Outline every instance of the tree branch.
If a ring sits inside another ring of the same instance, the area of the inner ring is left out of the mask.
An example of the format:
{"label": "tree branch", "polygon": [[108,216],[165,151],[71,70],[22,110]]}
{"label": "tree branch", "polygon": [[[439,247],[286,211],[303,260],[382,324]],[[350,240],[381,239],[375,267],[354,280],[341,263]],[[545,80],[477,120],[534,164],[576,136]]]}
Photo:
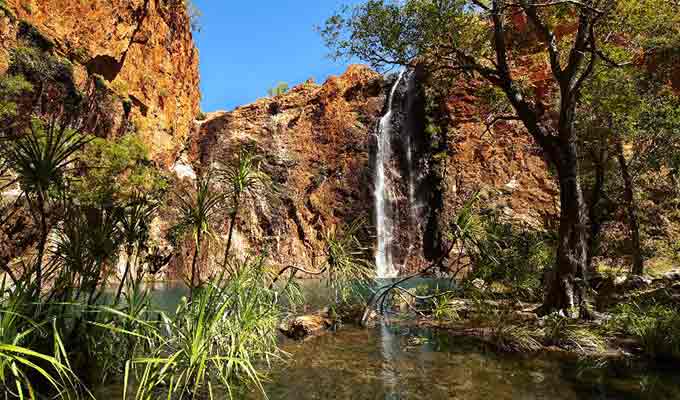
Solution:
{"label": "tree branch", "polygon": [[560,62],[559,51],[556,38],[552,31],[544,22],[538,14],[537,9],[535,4],[531,3],[527,0],[520,0],[519,6],[523,9],[528,18],[541,34],[546,42],[548,49],[552,72],[559,81],[561,79],[563,71]]}

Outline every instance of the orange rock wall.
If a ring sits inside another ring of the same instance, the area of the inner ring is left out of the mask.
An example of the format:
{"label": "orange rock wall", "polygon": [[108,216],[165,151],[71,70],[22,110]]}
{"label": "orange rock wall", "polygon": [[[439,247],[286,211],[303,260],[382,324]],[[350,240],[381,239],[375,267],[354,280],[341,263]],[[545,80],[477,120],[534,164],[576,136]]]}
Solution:
{"label": "orange rock wall", "polygon": [[[322,260],[324,233],[360,217],[368,221],[369,241],[375,233],[370,225],[373,211],[373,167],[371,157],[371,141],[378,119],[382,116],[388,84],[382,76],[363,66],[351,66],[343,75],[331,78],[322,85],[303,84],[280,96],[262,99],[229,112],[212,113],[191,138],[190,157],[198,168],[233,158],[240,146],[248,146],[263,158],[263,168],[271,175],[279,190],[276,200],[261,200],[247,205],[237,222],[233,253],[242,255],[268,250],[273,264],[283,266],[292,264],[312,269]],[[557,193],[554,180],[547,171],[544,160],[527,133],[518,125],[498,125],[492,135],[485,133],[484,114],[475,86],[459,85],[442,105],[448,126],[446,152],[441,186],[429,189],[441,192],[442,204],[438,214],[440,230],[472,192],[483,188],[489,194],[484,206],[497,208],[513,221],[539,227],[548,222],[557,210]],[[410,257],[405,270],[418,268],[425,261],[422,255]],[[221,231],[225,236],[228,226],[226,222]],[[191,261],[187,252],[185,264]]]}
{"label": "orange rock wall", "polygon": [[151,151],[152,158],[164,166],[170,166],[189,135],[194,120],[199,110],[200,96],[199,85],[198,52],[194,45],[189,19],[181,0],[6,0],[6,6],[14,15],[0,17],[0,72],[6,70],[11,49],[18,44],[16,38],[19,21],[26,21],[55,43],[55,52],[73,63],[76,80],[80,89],[84,91],[89,77],[97,73],[104,77],[113,91],[122,98],[129,98],[133,105],[131,121]]}

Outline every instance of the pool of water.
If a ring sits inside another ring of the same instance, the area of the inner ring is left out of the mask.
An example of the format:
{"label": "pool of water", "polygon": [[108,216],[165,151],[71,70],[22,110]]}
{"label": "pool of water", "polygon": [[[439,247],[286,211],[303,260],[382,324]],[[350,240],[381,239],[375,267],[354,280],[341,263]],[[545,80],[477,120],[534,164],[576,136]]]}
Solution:
{"label": "pool of water", "polygon": [[[604,365],[591,361],[577,361],[542,355],[518,355],[500,354],[487,350],[474,340],[453,336],[445,332],[401,324],[383,324],[371,329],[346,326],[338,331],[302,342],[281,338],[281,347],[291,356],[288,360],[273,367],[264,386],[268,399],[459,399],[463,400],[544,399],[548,400],[607,399],[680,399],[680,368],[668,367],[635,367],[619,363]],[[154,302],[161,309],[172,311],[185,290],[181,285],[170,284],[156,287],[153,293]],[[317,282],[309,282],[304,285],[307,296],[314,303],[323,302],[325,286]],[[123,389],[119,386],[110,386],[97,393],[100,399],[119,399]],[[260,393],[251,393],[247,397],[253,399],[264,399]]]}
{"label": "pool of water", "polygon": [[479,344],[468,339],[452,336],[444,332],[412,327],[383,325],[373,329],[346,328],[334,333],[303,342],[284,341],[282,348],[291,354],[291,361],[275,369],[265,387],[268,397],[272,399],[456,399],[466,400],[501,399],[680,399],[680,371],[674,369],[635,371],[627,367],[611,365],[605,367],[586,362],[565,361],[554,357],[499,354],[484,350]]}

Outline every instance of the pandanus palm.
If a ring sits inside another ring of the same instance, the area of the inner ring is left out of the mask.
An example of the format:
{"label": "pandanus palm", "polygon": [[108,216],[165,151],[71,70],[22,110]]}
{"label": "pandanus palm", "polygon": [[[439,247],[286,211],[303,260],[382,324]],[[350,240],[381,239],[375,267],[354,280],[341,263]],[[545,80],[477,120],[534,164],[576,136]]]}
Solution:
{"label": "pandanus palm", "polygon": [[78,293],[74,299],[79,299],[82,292],[86,295],[88,305],[94,304],[102,294],[105,278],[105,266],[113,261],[119,250],[122,240],[119,224],[122,213],[121,209],[107,204],[96,207],[87,207],[69,206],[64,222],[58,228],[56,237],[53,258],[60,268],[61,277],[58,281],[63,281],[67,291],[71,287],[78,287]]}
{"label": "pandanus palm", "polygon": [[363,246],[358,236],[364,224],[362,218],[354,221],[339,232],[335,229],[331,229],[325,233],[325,267],[328,271],[330,287],[335,294],[335,301],[346,301],[354,294],[354,290],[367,286],[372,280],[374,271],[368,260],[367,248]]}
{"label": "pandanus palm", "polygon": [[43,258],[49,231],[47,217],[47,205],[54,187],[59,188],[64,185],[65,175],[69,168],[76,160],[76,155],[87,143],[89,139],[68,127],[53,120],[48,123],[44,123],[34,120],[25,134],[18,136],[5,136],[0,148],[3,157],[16,176],[21,188],[27,199],[37,226],[40,228],[35,268],[36,278],[36,290],[39,295],[43,277]]}
{"label": "pandanus palm", "polygon": [[193,234],[195,247],[191,265],[190,298],[193,298],[193,291],[195,286],[197,271],[197,264],[203,238],[211,233],[215,217],[224,198],[224,194],[214,191],[212,185],[212,171],[206,173],[198,176],[195,183],[191,187],[181,186],[175,193],[176,207],[179,214],[179,218],[178,227],[182,230],[186,228],[191,230]]}
{"label": "pandanus palm", "polygon": [[245,200],[252,199],[265,195],[271,188],[271,179],[265,172],[260,169],[260,163],[258,158],[251,153],[245,150],[241,150],[238,155],[235,161],[223,168],[218,170],[219,178],[226,185],[225,194],[231,202],[230,222],[228,235],[224,258],[223,267],[227,266],[236,221],[240,208]]}
{"label": "pandanus palm", "polygon": [[[48,398],[48,392],[59,393],[63,399],[79,398],[77,394],[78,380],[71,368],[57,325],[57,321],[50,318],[39,318],[34,320],[27,307],[33,295],[32,290],[24,287],[22,283],[9,287],[3,278],[0,282],[0,340],[0,386],[4,393],[4,398],[34,399],[39,398]],[[41,346],[40,344],[47,336],[52,338],[51,346]],[[42,351],[46,348],[52,347],[53,351]],[[68,393],[74,392],[73,397]]]}
{"label": "pandanus palm", "polygon": [[135,194],[129,203],[123,210],[120,220],[120,230],[126,254],[126,264],[124,272],[119,285],[115,299],[115,305],[119,302],[126,280],[129,274],[133,256],[136,248],[138,253],[140,248],[144,245],[148,238],[149,222],[153,217],[158,207],[156,203],[151,201],[141,194]]}

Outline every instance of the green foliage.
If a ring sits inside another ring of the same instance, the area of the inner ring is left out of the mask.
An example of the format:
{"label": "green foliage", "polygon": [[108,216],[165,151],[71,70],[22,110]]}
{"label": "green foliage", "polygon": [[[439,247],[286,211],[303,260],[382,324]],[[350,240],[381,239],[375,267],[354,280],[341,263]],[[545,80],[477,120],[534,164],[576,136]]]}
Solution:
{"label": "green foliage", "polygon": [[76,88],[73,72],[73,65],[67,60],[44,51],[36,47],[19,46],[11,50],[10,55],[10,64],[8,72],[11,75],[19,75],[23,76],[30,82],[35,85],[57,88],[65,110],[70,114],[74,114],[78,112],[77,108],[81,105],[84,97],[82,93]]}
{"label": "green foliage", "polygon": [[637,339],[646,355],[653,358],[664,360],[680,360],[680,310],[672,306],[656,304],[647,304],[626,303],[618,306],[614,312],[614,317],[610,322],[610,329],[616,332],[631,335]]}
{"label": "green foliage", "polygon": [[93,362],[101,372],[101,376],[97,377],[102,383],[111,380],[118,380],[125,375],[125,367],[127,362],[136,356],[153,353],[161,338],[158,321],[152,319],[158,314],[152,309],[150,292],[142,287],[141,280],[132,280],[127,282],[124,300],[119,307],[117,302],[112,305],[99,305],[92,307],[89,314],[92,318],[88,323],[89,332],[86,338],[87,353],[92,354]]}
{"label": "green foliage", "polygon": [[333,302],[338,303],[349,303],[361,298],[373,280],[374,271],[368,258],[367,247],[362,245],[358,237],[359,232],[363,227],[363,220],[357,220],[348,226],[338,230],[332,229],[326,232],[324,240],[325,244],[324,252],[325,258],[322,268],[328,275],[328,283],[334,297]]}
{"label": "green foliage", "polygon": [[260,168],[260,159],[245,149],[241,148],[236,159],[229,163],[224,167],[218,168],[216,172],[218,179],[224,186],[223,196],[231,201],[231,206],[228,239],[225,247],[224,266],[228,262],[228,258],[232,241],[232,237],[239,212],[245,201],[253,201],[263,197],[266,197],[273,192],[273,186],[270,176]]}
{"label": "green foliage", "polygon": [[17,116],[17,102],[22,95],[33,91],[33,86],[25,79],[23,75],[5,75],[0,78],[0,120],[3,120]]}
{"label": "green foliage", "polygon": [[137,135],[129,134],[118,139],[92,138],[89,144],[79,154],[80,162],[86,166],[86,173],[81,175],[78,180],[74,182],[73,195],[85,204],[98,203],[104,198],[113,197],[123,201],[132,197],[139,192],[147,193],[150,198],[158,198],[166,191],[168,184],[165,174],[151,163],[147,147]]}
{"label": "green foliage", "polygon": [[272,88],[268,89],[268,94],[270,97],[274,97],[287,93],[289,89],[289,85],[287,83],[283,82],[278,82],[277,85]]}
{"label": "green foliage", "polygon": [[201,111],[199,111],[196,117],[196,120],[199,121],[203,121],[207,119],[207,114],[205,112]]}
{"label": "green foliage", "polygon": [[182,184],[173,192],[172,205],[177,215],[177,221],[172,230],[172,235],[176,238],[183,236],[187,231],[191,231],[194,244],[194,252],[191,267],[190,281],[189,285],[192,295],[197,283],[195,279],[200,278],[197,270],[201,247],[204,239],[214,237],[214,227],[219,219],[218,214],[220,207],[224,204],[225,194],[215,190],[212,184],[213,178],[213,171],[209,170],[200,176],[189,186]]}
{"label": "green foliage", "polygon": [[114,263],[123,240],[120,229],[120,222],[122,210],[118,207],[110,205],[109,201],[105,201],[97,207],[69,205],[64,222],[57,229],[51,265],[57,267],[59,275],[56,282],[65,286],[60,288],[66,293],[73,287],[77,287],[81,293],[85,295],[86,305],[92,305],[100,298],[105,288],[101,285],[108,278],[106,266]]}
{"label": "green foliage", "polygon": [[478,278],[488,282],[497,282],[507,287],[516,296],[523,299],[533,301],[539,299],[541,285],[540,278],[543,270],[552,266],[554,262],[554,239],[550,234],[529,228],[519,228],[508,222],[504,222],[494,213],[476,215],[477,224],[466,247],[473,261],[473,270],[465,277],[468,282]]}
{"label": "green foliage", "polygon": [[515,352],[526,353],[538,351],[542,349],[542,345],[533,336],[532,332],[528,327],[520,325],[515,325],[504,323],[500,323],[492,327],[490,338],[494,345],[498,350],[506,352]]}
{"label": "green foliage", "polygon": [[54,43],[47,37],[40,32],[35,26],[31,24],[26,21],[20,21],[18,29],[18,37],[26,41],[31,45],[43,51],[47,52],[51,51],[54,47]]}
{"label": "green foliage", "polygon": [[[0,381],[5,392],[11,398],[24,398],[37,399],[52,393],[58,393],[65,399],[78,398],[78,388],[80,383],[71,368],[61,335],[53,318],[34,319],[31,314],[30,299],[31,290],[21,285],[7,287],[4,280],[0,286]],[[45,337],[50,339],[49,351],[40,350]]]}
{"label": "green foliage", "polygon": [[449,48],[466,50],[473,56],[489,56],[491,50],[481,38],[487,35],[487,27],[481,14],[476,12],[469,2],[464,0],[449,0],[436,2],[428,0],[413,0],[401,3],[378,0],[370,0],[353,7],[345,7],[337,14],[329,18],[319,30],[327,46],[333,51],[332,56],[339,58],[356,56],[379,68],[395,64],[407,65],[418,56],[431,60],[440,59],[434,55],[447,54]]}
{"label": "green foliage", "polygon": [[441,296],[436,296],[432,298],[432,316],[435,320],[440,321],[455,321],[460,320],[460,316],[458,312],[458,308],[452,303],[452,295],[443,295]]}
{"label": "green foliage", "polygon": [[603,353],[606,349],[606,342],[599,333],[584,326],[582,322],[571,320],[558,314],[551,314],[545,318],[545,325],[543,329],[545,342],[549,345],[555,345],[573,351],[584,354],[591,353]]}
{"label": "green foliage", "polygon": [[151,356],[143,356],[132,360],[126,372],[126,383],[134,373],[137,381],[135,399],[157,399],[159,389],[164,389],[180,398],[214,397],[214,390],[226,391],[232,399],[245,386],[263,392],[261,376],[256,367],[258,362],[268,362],[281,356],[277,346],[277,326],[280,310],[278,306],[276,293],[268,288],[263,260],[259,259],[227,277],[218,277],[207,283],[196,293],[193,301],[180,304],[174,318],[163,316],[166,333],[156,350]]}
{"label": "green foliage", "polygon": [[236,213],[241,201],[247,198],[254,199],[264,195],[271,190],[272,183],[270,178],[261,168],[260,158],[243,148],[239,150],[238,155],[235,160],[216,170],[216,177],[225,187],[224,194],[232,199]]}
{"label": "green foliage", "polygon": [[3,157],[18,177],[18,181],[23,191],[31,195],[36,195],[46,199],[52,189],[63,189],[68,169],[76,162],[76,154],[88,143],[89,139],[65,126],[57,126],[57,124],[46,124],[35,118],[30,125],[29,131],[18,138],[10,137],[3,138],[2,145],[0,149]]}
{"label": "green foliage", "polygon": [[178,220],[176,226],[180,227],[180,231],[190,230],[196,242],[199,236],[207,235],[211,236],[214,235],[214,228],[217,222],[217,214],[221,205],[224,200],[224,194],[218,192],[212,187],[213,176],[213,172],[208,172],[203,175],[199,175],[195,183],[189,186],[185,185],[179,185],[173,194],[173,204],[178,214]]}

